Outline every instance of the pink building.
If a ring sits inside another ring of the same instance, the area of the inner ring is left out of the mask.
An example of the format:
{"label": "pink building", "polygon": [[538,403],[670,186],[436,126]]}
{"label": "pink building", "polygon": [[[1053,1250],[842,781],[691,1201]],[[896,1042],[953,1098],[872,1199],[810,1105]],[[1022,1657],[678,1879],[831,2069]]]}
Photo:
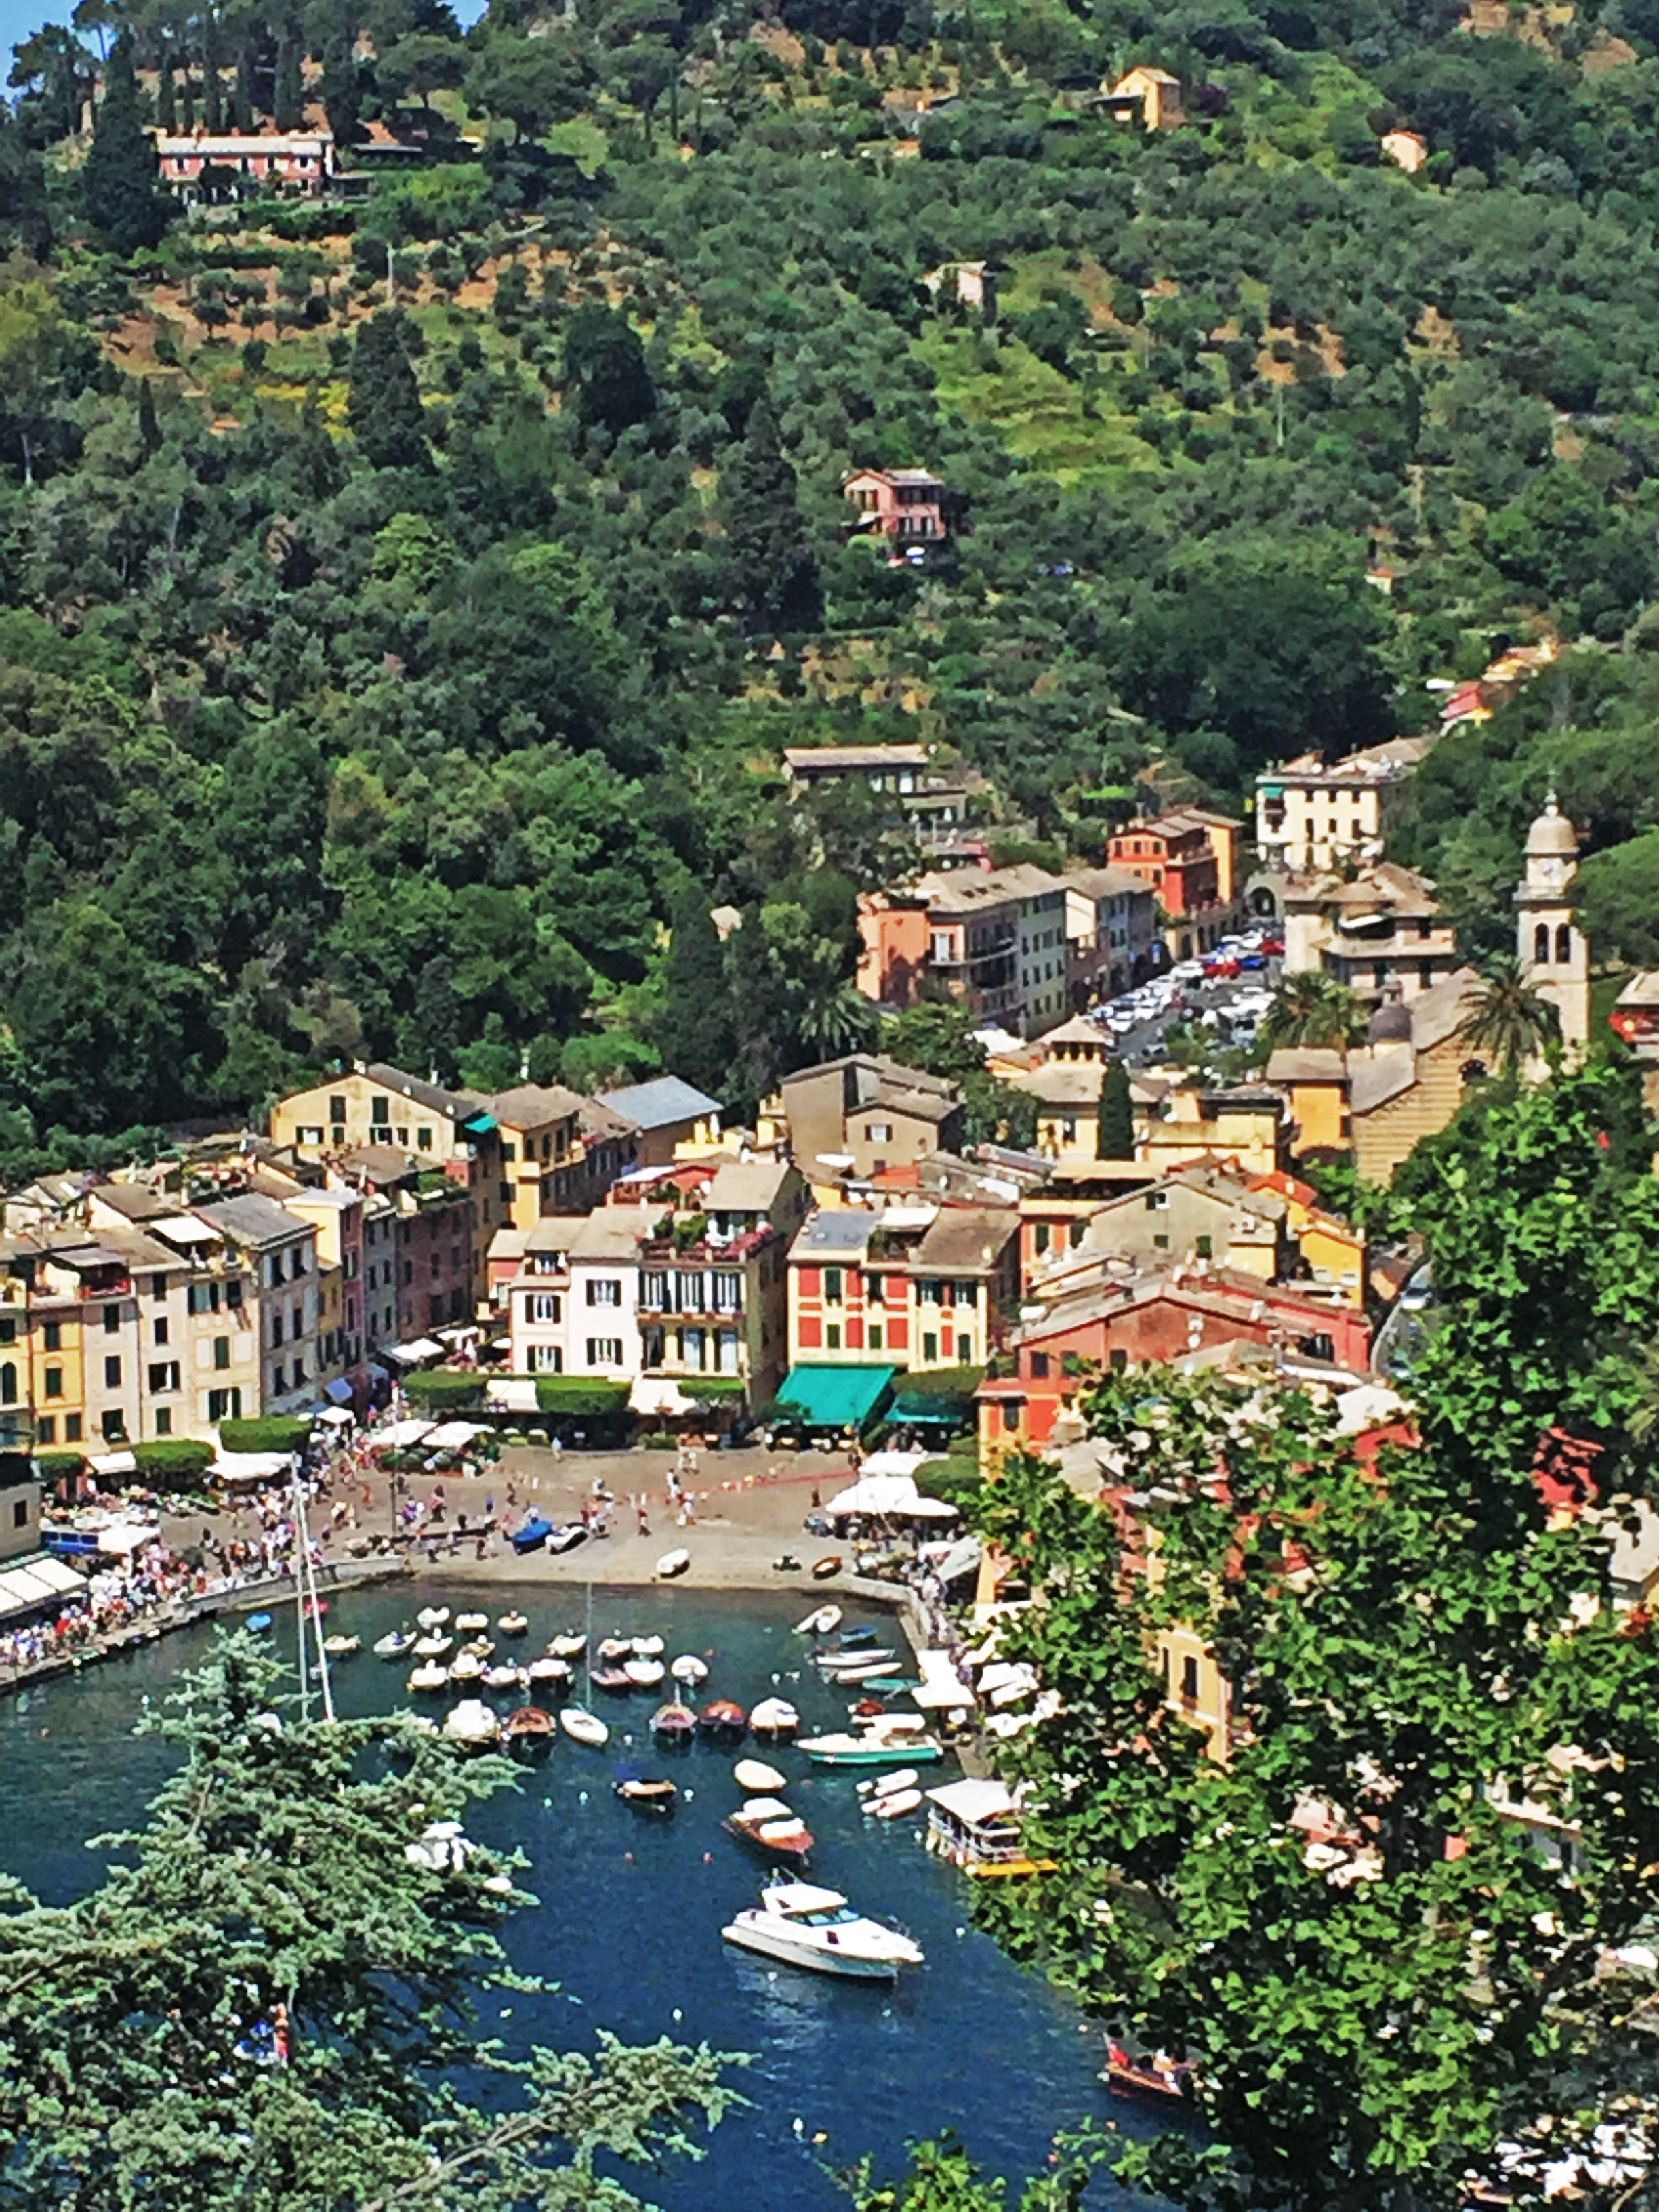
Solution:
{"label": "pink building", "polygon": [[923,469],[879,470],[871,469],[854,472],[844,480],[843,495],[858,516],[850,529],[853,535],[885,535],[903,550],[942,541],[948,533],[942,513],[943,483]]}
{"label": "pink building", "polygon": [[155,132],[160,181],[187,198],[207,167],[258,183],[276,183],[293,190],[316,192],[335,174],[334,141],[331,132],[322,131],[292,134],[245,134],[173,136]]}

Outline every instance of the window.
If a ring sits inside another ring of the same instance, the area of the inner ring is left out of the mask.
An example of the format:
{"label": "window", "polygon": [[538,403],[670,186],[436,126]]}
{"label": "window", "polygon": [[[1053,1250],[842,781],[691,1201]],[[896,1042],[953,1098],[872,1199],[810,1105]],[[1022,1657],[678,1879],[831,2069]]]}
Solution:
{"label": "window", "polygon": [[938,1279],[928,1279],[921,1281],[919,1286],[919,1300],[921,1304],[937,1306],[943,1304],[943,1285]]}
{"label": "window", "polygon": [[296,1127],[296,1141],[299,1146],[317,1147],[322,1145],[324,1139],[322,1127],[319,1125],[301,1125]]}
{"label": "window", "polygon": [[125,1439],[125,1415],[118,1408],[112,1408],[106,1411],[101,1418],[100,1427],[102,1437],[106,1443],[115,1443]]}
{"label": "window", "polygon": [[843,1294],[843,1275],[841,1268],[830,1267],[824,1271],[824,1296],[826,1303],[837,1305],[842,1303]]}
{"label": "window", "polygon": [[562,1371],[562,1354],[560,1347],[547,1346],[532,1346],[528,1352],[528,1367],[531,1373],[559,1373]]}
{"label": "window", "polygon": [[620,1279],[607,1278],[589,1278],[586,1286],[586,1303],[590,1307],[619,1307],[622,1302]]}
{"label": "window", "polygon": [[296,1279],[304,1276],[307,1272],[306,1251],[304,1246],[295,1246],[289,1250],[288,1271],[289,1279]]}
{"label": "window", "polygon": [[149,1387],[151,1393],[156,1395],[176,1390],[179,1388],[179,1370],[177,1362],[151,1363],[149,1368]]}
{"label": "window", "polygon": [[241,1418],[242,1395],[240,1387],[211,1390],[209,1395],[209,1422],[216,1424],[227,1419],[238,1419]]}
{"label": "window", "polygon": [[154,1318],[152,1325],[153,1342],[159,1346],[167,1346],[169,1340],[169,1322],[166,1316]]}
{"label": "window", "polygon": [[0,1345],[10,1345],[15,1342],[16,1336],[16,1324],[15,1320],[10,1318],[0,1319]]}
{"label": "window", "polygon": [[1034,1352],[1030,1355],[1030,1375],[1031,1379],[1047,1379],[1049,1373],[1049,1355],[1045,1352]]}
{"label": "window", "polygon": [[82,1442],[83,1435],[83,1421],[81,1413],[66,1414],[64,1424],[64,1440],[67,1444]]}
{"label": "window", "polygon": [[532,1322],[558,1323],[562,1317],[562,1301],[558,1294],[544,1293],[532,1294],[529,1301],[529,1317]]}
{"label": "window", "polygon": [[717,1342],[717,1364],[719,1373],[728,1376],[736,1376],[739,1371],[739,1357],[738,1339],[735,1332],[724,1330],[719,1333]]}
{"label": "window", "polygon": [[1196,1256],[1201,1259],[1207,1260],[1212,1258],[1212,1237],[1208,1235],[1200,1235],[1195,1237],[1194,1243]]}
{"label": "window", "polygon": [[952,1287],[952,1304],[957,1307],[975,1307],[978,1301],[978,1285],[970,1281],[957,1281]]}
{"label": "window", "polygon": [[1195,1703],[1199,1692],[1199,1663],[1195,1656],[1188,1655],[1182,1658],[1181,1692],[1182,1701],[1186,1703]]}
{"label": "window", "polygon": [[154,1301],[164,1301],[167,1294],[167,1279],[164,1274],[155,1274],[151,1277],[150,1286],[150,1294]]}
{"label": "window", "polygon": [[337,1126],[345,1124],[347,1118],[347,1099],[343,1094],[331,1095],[330,1103],[330,1121]]}
{"label": "window", "polygon": [[670,1275],[665,1271],[653,1271],[642,1275],[641,1304],[647,1310],[659,1312],[672,1310],[669,1301]]}
{"label": "window", "polygon": [[842,1326],[838,1323],[831,1323],[827,1326],[825,1334],[827,1349],[838,1351],[842,1348]]}
{"label": "window", "polygon": [[28,1521],[28,1506],[27,1499],[16,1499],[12,1504],[12,1525],[14,1528],[26,1528]]}
{"label": "window", "polygon": [[228,1335],[221,1335],[213,1339],[213,1366],[216,1370],[228,1370],[231,1363],[231,1349],[230,1340]]}
{"label": "window", "polygon": [[713,1276],[713,1310],[720,1313],[737,1313],[741,1308],[741,1277],[735,1272],[718,1271]]}
{"label": "window", "polygon": [[106,1387],[109,1389],[120,1389],[122,1382],[122,1363],[119,1356],[107,1356],[104,1361],[104,1376]]}
{"label": "window", "polygon": [[879,1352],[884,1349],[884,1334],[883,1324],[874,1323],[870,1326],[867,1332],[867,1347],[873,1352]]}
{"label": "window", "polygon": [[1162,1251],[1170,1250],[1170,1239],[1167,1233],[1154,1234],[1152,1243],[1155,1249]]}
{"label": "window", "polygon": [[922,1354],[925,1364],[937,1364],[939,1339],[935,1333],[924,1333],[922,1339]]}
{"label": "window", "polygon": [[1126,1371],[1128,1364],[1128,1356],[1127,1351],[1121,1348],[1115,1348],[1110,1352],[1109,1364],[1111,1371],[1115,1374],[1121,1374]]}
{"label": "window", "polygon": [[956,1358],[958,1365],[966,1366],[971,1363],[973,1348],[971,1335],[958,1333],[956,1338]]}
{"label": "window", "polygon": [[516,1162],[517,1154],[516,1145],[512,1142],[503,1141],[501,1147],[501,1158],[504,1164],[512,1164]]}
{"label": "window", "polygon": [[683,1365],[690,1370],[702,1371],[707,1364],[707,1332],[702,1328],[686,1328],[681,1334],[680,1356]]}
{"label": "window", "polygon": [[866,1137],[872,1143],[888,1143],[892,1139],[892,1124],[884,1121],[872,1121],[866,1124]]}
{"label": "window", "polygon": [[390,1102],[383,1097],[376,1097],[370,1101],[370,1119],[380,1131],[384,1131],[390,1124]]}
{"label": "window", "polygon": [[1044,1255],[1049,1250],[1050,1237],[1049,1224],[1038,1222],[1034,1224],[1033,1237],[1034,1250],[1037,1255]]}
{"label": "window", "polygon": [[1547,964],[1550,957],[1550,932],[1547,925],[1540,923],[1536,927],[1534,936],[1534,962],[1540,964]]}
{"label": "window", "polygon": [[1167,1211],[1169,1200],[1167,1192],[1153,1191],[1147,1194],[1145,1199],[1145,1210],[1148,1212]]}
{"label": "window", "polygon": [[586,1340],[586,1363],[589,1368],[621,1365],[623,1359],[623,1347],[621,1340],[608,1339],[590,1339]]}
{"label": "window", "polygon": [[0,1402],[8,1405],[15,1403],[17,1398],[17,1370],[15,1364],[9,1361],[0,1365]]}
{"label": "window", "polygon": [[224,1303],[227,1309],[234,1310],[242,1306],[244,1285],[241,1279],[234,1279],[224,1284]]}
{"label": "window", "polygon": [[48,1321],[43,1326],[43,1347],[48,1353],[61,1351],[62,1324],[55,1321]]}
{"label": "window", "polygon": [[285,1365],[279,1364],[273,1369],[272,1382],[272,1389],[275,1395],[281,1395],[285,1392],[287,1387]]}
{"label": "window", "polygon": [[1571,933],[1569,926],[1564,924],[1557,927],[1555,957],[1558,964],[1570,964],[1572,957],[1571,944]]}
{"label": "window", "polygon": [[[416,1133],[417,1146],[418,1150],[429,1152],[433,1149],[434,1140],[434,1133],[432,1125],[419,1125]],[[510,1152],[510,1148],[503,1148]]]}
{"label": "window", "polygon": [[155,1415],[155,1431],[158,1437],[170,1436],[173,1432],[173,1420],[172,1409],[167,1407],[156,1408]]}
{"label": "window", "polygon": [[41,1416],[36,1421],[36,1437],[39,1443],[47,1445],[53,1444],[56,1441],[57,1421],[55,1416]]}
{"label": "window", "polygon": [[217,1310],[219,1285],[214,1283],[190,1284],[187,1288],[187,1310],[192,1316]]}

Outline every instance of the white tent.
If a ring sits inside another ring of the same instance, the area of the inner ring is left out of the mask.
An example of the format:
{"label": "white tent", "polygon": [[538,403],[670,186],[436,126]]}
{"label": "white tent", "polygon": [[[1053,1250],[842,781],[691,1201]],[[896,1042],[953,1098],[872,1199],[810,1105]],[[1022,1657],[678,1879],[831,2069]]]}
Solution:
{"label": "white tent", "polygon": [[245,1483],[278,1480],[292,1476],[294,1462],[291,1455],[283,1453],[240,1453],[225,1454],[222,1451],[210,1469],[211,1474],[225,1483]]}
{"label": "white tent", "polygon": [[944,1501],[924,1498],[918,1491],[911,1473],[871,1473],[868,1462],[856,1483],[831,1499],[823,1510],[833,1518],[856,1514],[866,1516],[940,1519],[955,1517],[956,1509]]}
{"label": "white tent", "polygon": [[484,1426],[462,1420],[453,1420],[429,1430],[422,1441],[424,1449],[430,1450],[455,1451],[463,1449],[476,1438],[487,1432]]}
{"label": "white tent", "polygon": [[871,1454],[862,1461],[860,1470],[860,1480],[882,1477],[898,1477],[912,1481],[917,1468],[933,1455],[923,1450],[908,1451],[884,1449]]}
{"label": "white tent", "polygon": [[415,1366],[423,1359],[440,1357],[445,1349],[444,1346],[430,1337],[421,1337],[404,1344],[382,1347],[382,1357],[392,1361],[399,1366]]}
{"label": "white tent", "polygon": [[337,1428],[350,1425],[356,1418],[350,1410],[337,1405],[329,1407],[319,1411],[313,1418],[317,1422]]}
{"label": "white tent", "polygon": [[637,1415],[673,1417],[686,1415],[693,1410],[695,1401],[684,1395],[673,1377],[653,1378],[641,1375],[635,1378],[630,1387],[628,1403],[629,1410]]}
{"label": "white tent", "polygon": [[157,1529],[146,1524],[131,1521],[116,1521],[98,1533],[97,1546],[100,1553],[114,1557],[129,1557],[149,1543],[157,1540],[159,1534]]}
{"label": "white tent", "polygon": [[408,1449],[427,1437],[433,1425],[426,1421],[415,1419],[406,1419],[378,1427],[370,1432],[369,1441],[374,1449]]}
{"label": "white tent", "polygon": [[94,1474],[100,1478],[112,1478],[136,1473],[137,1465],[135,1455],[130,1450],[122,1449],[102,1455],[90,1455],[88,1464]]}
{"label": "white tent", "polygon": [[536,1382],[532,1378],[506,1376],[488,1382],[486,1394],[489,1404],[498,1410],[530,1414],[538,1412]]}

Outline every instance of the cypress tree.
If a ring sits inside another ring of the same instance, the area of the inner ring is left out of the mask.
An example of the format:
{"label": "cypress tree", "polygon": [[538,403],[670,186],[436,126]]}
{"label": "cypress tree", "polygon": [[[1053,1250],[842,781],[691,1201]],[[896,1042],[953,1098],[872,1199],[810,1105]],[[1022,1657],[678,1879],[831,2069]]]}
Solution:
{"label": "cypress tree", "polygon": [[732,1090],[738,1041],[724,950],[709,912],[707,895],[692,887],[683,893],[673,907],[670,945],[664,971],[665,1002],[653,1024],[653,1037],[666,1070],[722,1100]]}
{"label": "cypress tree", "polygon": [[301,127],[304,108],[301,40],[296,25],[291,17],[284,24],[279,43],[274,96],[275,121],[279,131],[290,132]]}
{"label": "cypress tree", "polygon": [[798,501],[796,473],[782,450],[776,419],[769,399],[763,395],[751,407],[725,503],[727,548],[732,571],[732,587],[751,630],[815,629],[823,620],[822,596],[815,556]]}
{"label": "cypress tree", "polygon": [[140,443],[146,456],[155,452],[161,443],[161,434],[156,413],[153,386],[149,378],[140,380],[137,404],[137,424]]}
{"label": "cypress tree", "polygon": [[430,462],[419,389],[410,356],[408,319],[400,309],[383,309],[360,330],[351,356],[347,416],[361,452],[374,466],[425,469]]}
{"label": "cypress tree", "polygon": [[202,37],[204,67],[204,121],[205,129],[210,137],[222,134],[223,125],[217,19],[210,7],[203,12]]}
{"label": "cypress tree", "polygon": [[1114,1060],[1106,1068],[1097,1109],[1097,1157],[1100,1159],[1133,1159],[1136,1154],[1129,1077],[1121,1062]]}
{"label": "cypress tree", "polygon": [[155,118],[159,129],[170,136],[177,132],[178,118],[172,53],[164,49],[160,58],[155,100]]}
{"label": "cypress tree", "polygon": [[95,118],[93,139],[82,173],[88,219],[112,252],[124,256],[158,243],[172,216],[172,203],[157,186],[155,145],[143,127],[129,35],[123,32],[112,50],[106,72],[105,94]]}

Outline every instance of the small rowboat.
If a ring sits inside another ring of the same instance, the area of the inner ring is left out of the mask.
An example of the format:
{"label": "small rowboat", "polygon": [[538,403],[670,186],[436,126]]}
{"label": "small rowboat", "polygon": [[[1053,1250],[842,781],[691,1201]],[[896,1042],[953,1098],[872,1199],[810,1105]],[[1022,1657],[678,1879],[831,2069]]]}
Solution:
{"label": "small rowboat", "polygon": [[875,1802],[888,1796],[899,1793],[916,1786],[920,1778],[915,1769],[901,1769],[876,1779],[860,1782],[856,1786],[859,1796],[867,1798],[864,1810],[872,1810]]}
{"label": "small rowboat", "polygon": [[694,1655],[687,1654],[676,1658],[672,1662],[669,1671],[677,1682],[695,1686],[707,1680],[709,1670],[704,1661]]}
{"label": "small rowboat", "polygon": [[325,1639],[323,1648],[325,1654],[331,1658],[342,1659],[355,1655],[361,1648],[361,1640],[358,1637],[342,1634],[333,1634]]}
{"label": "small rowboat", "polygon": [[763,1699],[752,1710],[750,1716],[750,1728],[757,1736],[782,1737],[794,1735],[799,1725],[799,1717],[796,1708],[783,1698],[775,1697]]}
{"label": "small rowboat", "polygon": [[501,1735],[500,1723],[495,1713],[477,1698],[461,1700],[447,1714],[443,1723],[443,1735],[450,1740],[467,1747],[483,1747],[496,1741]]}
{"label": "small rowboat", "polygon": [[560,1723],[565,1732],[576,1741],[593,1747],[602,1747],[608,1740],[610,1731],[605,1723],[596,1716],[582,1708],[569,1707],[560,1714]]}
{"label": "small rowboat", "polygon": [[842,1571],[843,1562],[840,1555],[825,1555],[814,1562],[810,1571],[812,1578],[820,1581],[827,1580],[839,1574]]}
{"label": "small rowboat", "polygon": [[463,1648],[482,1660],[487,1660],[493,1653],[493,1644],[486,1636],[473,1636]]}
{"label": "small rowboat", "polygon": [[604,1638],[597,1647],[598,1656],[603,1661],[618,1665],[635,1652],[632,1638]]}
{"label": "small rowboat", "polygon": [[483,1686],[493,1692],[525,1687],[528,1678],[525,1669],[513,1664],[495,1664],[485,1668],[483,1676]]}
{"label": "small rowboat", "polygon": [[459,1683],[477,1681],[484,1672],[483,1662],[471,1651],[464,1650],[455,1657],[448,1670],[451,1680]]}
{"label": "small rowboat", "polygon": [[520,1613],[514,1611],[501,1615],[495,1623],[498,1632],[504,1637],[515,1638],[526,1634],[529,1625],[527,1618]]}
{"label": "small rowboat", "polygon": [[672,1814],[678,1795],[678,1785],[671,1780],[664,1778],[639,1778],[621,1780],[614,1785],[614,1794],[635,1810],[659,1816]]}
{"label": "small rowboat", "polygon": [[453,1648],[453,1638],[440,1633],[429,1632],[415,1642],[414,1649],[416,1657],[423,1659],[434,1659],[444,1656]]}
{"label": "small rowboat", "polygon": [[488,1616],[483,1613],[471,1612],[457,1615],[454,1625],[458,1632],[471,1635],[487,1631],[489,1625]]}
{"label": "small rowboat", "polygon": [[641,1688],[655,1687],[662,1682],[665,1671],[661,1660],[653,1657],[635,1657],[625,1662],[623,1670],[633,1685]]}
{"label": "small rowboat", "polygon": [[659,1657],[665,1649],[664,1641],[660,1636],[649,1635],[641,1637],[635,1637],[631,1639],[631,1649],[634,1656],[642,1658]]}
{"label": "small rowboat", "polygon": [[871,1674],[878,1674],[891,1667],[897,1655],[892,1647],[873,1646],[859,1651],[820,1651],[814,1655],[814,1662],[825,1678],[831,1680]]}
{"label": "small rowboat", "polygon": [[418,1624],[422,1629],[432,1630],[441,1628],[450,1620],[450,1612],[448,1607],[428,1607],[419,1612],[416,1616]]}
{"label": "small rowboat", "polygon": [[1105,2063],[1101,2076],[1118,2094],[1146,2095],[1166,2102],[1181,2101],[1185,2083],[1192,2070],[1189,2062],[1176,2062],[1163,2055],[1142,2057],[1133,2056],[1114,2039],[1107,2038]]}
{"label": "small rowboat", "polygon": [[627,1671],[620,1666],[601,1666],[589,1668],[589,1679],[592,1686],[612,1693],[627,1692],[635,1686]]}
{"label": "small rowboat", "polygon": [[507,1715],[502,1723],[501,1735],[508,1743],[531,1746],[545,1746],[550,1744],[557,1725],[553,1717],[540,1708],[527,1705],[517,1709]]}
{"label": "small rowboat", "polygon": [[906,1817],[919,1809],[923,1802],[923,1796],[919,1788],[912,1788],[890,1792],[867,1801],[865,1808],[872,1817],[885,1821]]}
{"label": "small rowboat", "polygon": [[449,1681],[447,1670],[437,1661],[427,1661],[416,1667],[407,1679],[407,1687],[411,1693],[425,1693],[441,1692],[447,1688]]}
{"label": "small rowboat", "polygon": [[246,1625],[250,1631],[258,1633],[268,1632],[273,1626],[273,1616],[268,1612],[257,1612],[248,1617]]}
{"label": "small rowboat", "polygon": [[689,1706],[677,1701],[672,1701],[659,1707],[653,1716],[651,1725],[653,1735],[665,1744],[689,1745],[696,1730],[696,1717]]}
{"label": "small rowboat", "polygon": [[572,1669],[568,1660],[544,1656],[531,1662],[525,1671],[529,1681],[535,1685],[555,1685],[567,1687],[572,1680]]}
{"label": "small rowboat", "polygon": [[546,1644],[545,1650],[549,1656],[570,1660],[580,1658],[586,1650],[587,1640],[586,1634],[568,1632],[555,1635]]}
{"label": "small rowboat", "polygon": [[842,1618],[842,1608],[833,1605],[826,1605],[816,1609],[798,1624],[794,1632],[800,1635],[820,1636],[830,1634],[840,1623]]}
{"label": "small rowboat", "polygon": [[373,1646],[374,1655],[382,1660],[390,1661],[399,1659],[413,1649],[416,1640],[412,1632],[403,1631],[392,1631],[378,1639]]}
{"label": "small rowboat", "polygon": [[672,1579],[685,1573],[690,1569],[690,1555],[688,1549],[678,1547],[663,1555],[656,1564],[656,1577],[660,1579]]}
{"label": "small rowboat", "polygon": [[770,1858],[805,1863],[813,1848],[814,1838],[804,1822],[777,1797],[769,1796],[751,1798],[721,1823],[728,1832]]}
{"label": "small rowboat", "polygon": [[737,1784],[746,1792],[763,1794],[780,1790],[787,1786],[786,1778],[775,1769],[758,1760],[745,1759],[736,1761],[733,1771]]}
{"label": "small rowboat", "polygon": [[739,1737],[746,1731],[747,1722],[744,1709],[732,1701],[717,1699],[704,1706],[698,1717],[698,1727],[705,1735]]}

